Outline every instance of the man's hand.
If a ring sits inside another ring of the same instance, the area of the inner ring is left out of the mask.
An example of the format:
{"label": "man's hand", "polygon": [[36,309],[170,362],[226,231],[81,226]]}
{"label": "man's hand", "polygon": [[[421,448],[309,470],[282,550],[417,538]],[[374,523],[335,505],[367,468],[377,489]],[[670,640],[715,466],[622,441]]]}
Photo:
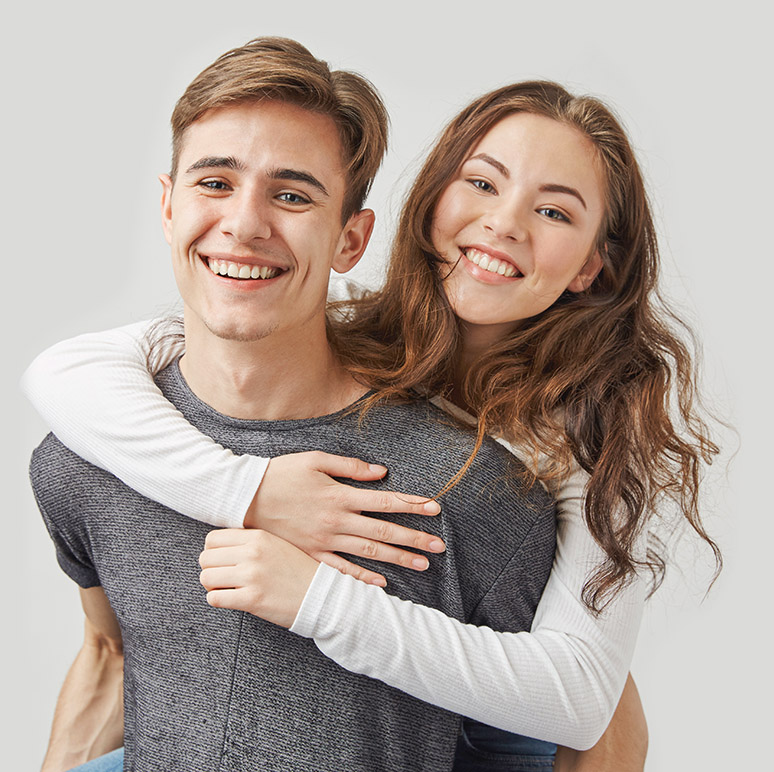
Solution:
{"label": "man's hand", "polygon": [[244,521],[245,528],[258,528],[280,537],[298,547],[312,557],[365,582],[385,586],[385,577],[350,562],[336,553],[340,552],[424,571],[429,565],[427,557],[399,548],[403,546],[436,553],[444,551],[445,545],[439,537],[360,514],[364,511],[432,515],[441,511],[438,503],[425,497],[392,492],[361,489],[343,484],[332,478],[337,477],[366,481],[380,480],[387,472],[385,467],[350,458],[314,451],[272,458]]}
{"label": "man's hand", "polygon": [[199,561],[202,569],[199,580],[208,591],[206,600],[211,606],[245,611],[286,628],[291,626],[317,569],[319,563],[301,550],[273,534],[260,530],[223,529],[211,531],[208,535]]}

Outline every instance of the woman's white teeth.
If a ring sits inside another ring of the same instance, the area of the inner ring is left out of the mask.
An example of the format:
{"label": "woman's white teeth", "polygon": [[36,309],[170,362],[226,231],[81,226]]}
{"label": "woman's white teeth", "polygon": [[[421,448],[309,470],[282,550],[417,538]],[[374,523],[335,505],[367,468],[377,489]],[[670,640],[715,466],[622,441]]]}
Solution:
{"label": "woman's white teeth", "polygon": [[242,264],[208,258],[207,261],[208,266],[213,273],[234,278],[245,279],[268,279],[273,278],[281,272],[280,269],[273,267]]}
{"label": "woman's white teeth", "polygon": [[464,251],[465,256],[472,262],[484,270],[507,277],[512,277],[520,273],[510,263],[494,258],[479,250],[471,248]]}

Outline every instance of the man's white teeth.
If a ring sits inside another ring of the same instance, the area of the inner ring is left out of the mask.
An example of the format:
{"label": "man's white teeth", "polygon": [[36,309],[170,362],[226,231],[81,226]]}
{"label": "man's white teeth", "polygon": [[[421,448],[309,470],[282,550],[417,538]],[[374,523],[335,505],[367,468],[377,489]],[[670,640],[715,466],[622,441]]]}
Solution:
{"label": "man's white teeth", "polygon": [[492,257],[477,249],[470,248],[463,251],[468,260],[469,260],[484,270],[507,277],[511,277],[516,276],[520,272],[509,263]]}
{"label": "man's white teeth", "polygon": [[275,267],[250,265],[208,258],[207,263],[211,271],[216,274],[241,279],[268,279],[273,278],[279,274],[281,270]]}

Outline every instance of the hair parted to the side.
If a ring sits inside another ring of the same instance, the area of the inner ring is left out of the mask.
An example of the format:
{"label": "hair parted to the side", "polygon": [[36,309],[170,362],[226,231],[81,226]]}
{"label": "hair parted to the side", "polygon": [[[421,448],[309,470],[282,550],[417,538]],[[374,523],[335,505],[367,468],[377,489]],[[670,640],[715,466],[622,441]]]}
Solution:
{"label": "hair parted to the side", "polygon": [[375,87],[362,76],[347,71],[331,70],[327,63],[314,57],[304,46],[293,40],[277,37],[261,37],[226,52],[197,76],[177,102],[172,115],[172,159],[171,178],[175,179],[185,130],[208,111],[240,102],[266,100],[285,101],[330,117],[338,129],[342,145],[344,167],[348,175],[348,185],[343,207],[342,218],[345,223],[353,213],[361,210],[387,148],[389,119],[386,109]]}
{"label": "hair parted to the side", "polygon": [[[677,333],[691,333],[657,293],[659,248],[640,169],[623,127],[604,104],[592,97],[574,97],[555,82],[520,82],[479,97],[450,122],[427,159],[405,201],[384,288],[354,300],[343,319],[332,318],[333,340],[342,339],[347,344],[338,351],[350,372],[378,390],[372,400],[409,398],[413,390],[450,394],[455,376],[455,362],[460,343],[460,325],[443,291],[443,275],[448,268],[431,243],[431,226],[437,201],[482,136],[503,118],[517,112],[538,113],[575,128],[591,140],[606,177],[606,212],[596,242],[605,265],[590,287],[581,294],[566,291],[551,308],[525,322],[470,367],[461,388],[466,402],[478,413],[479,444],[486,433],[501,434],[533,452],[533,462],[540,452],[550,459],[540,476],[548,485],[566,472],[574,460],[591,475],[585,498],[585,521],[607,558],[590,578],[583,597],[591,610],[599,611],[640,567],[648,567],[654,578],[654,590],[662,581],[666,563],[659,539],[650,540],[647,557],[635,555],[635,544],[659,504],[670,498],[680,510],[675,522],[683,520],[712,548],[719,570],[721,553],[706,532],[698,513],[698,491],[703,463],[709,463],[718,450],[701,418],[695,391],[696,365],[690,349]],[[669,508],[659,507],[657,516],[669,520]]]}

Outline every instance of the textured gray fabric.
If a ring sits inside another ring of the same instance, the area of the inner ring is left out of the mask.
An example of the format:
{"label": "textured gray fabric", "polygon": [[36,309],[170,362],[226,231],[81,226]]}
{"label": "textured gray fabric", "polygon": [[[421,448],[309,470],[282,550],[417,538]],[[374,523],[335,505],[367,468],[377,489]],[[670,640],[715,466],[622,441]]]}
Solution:
{"label": "textured gray fabric", "polygon": [[[198,580],[198,556],[210,527],[147,500],[109,474],[84,462],[50,434],[33,454],[30,477],[63,570],[82,587],[102,585],[121,624],[125,649],[125,736],[127,769],[196,772],[268,770],[355,772],[451,770],[460,718],[364,676],[345,671],[318,651],[313,643],[245,613],[209,608]],[[554,505],[540,485],[529,489],[513,480],[523,467],[500,445],[487,440],[463,481],[442,497],[443,515],[433,518],[394,516],[394,521],[438,533],[449,545],[446,554],[430,557],[431,568],[423,573],[362,561],[386,574],[390,592],[437,608],[458,619],[510,631],[527,630],[551,567],[554,548]],[[236,420],[220,415],[191,394],[175,363],[157,377],[160,388],[192,424],[228,448],[268,456],[315,449],[379,461],[391,470],[385,481],[362,486],[435,494],[460,467],[473,445],[473,437],[428,402],[377,408],[358,426],[358,415],[341,413],[316,419],[268,422]]]}

